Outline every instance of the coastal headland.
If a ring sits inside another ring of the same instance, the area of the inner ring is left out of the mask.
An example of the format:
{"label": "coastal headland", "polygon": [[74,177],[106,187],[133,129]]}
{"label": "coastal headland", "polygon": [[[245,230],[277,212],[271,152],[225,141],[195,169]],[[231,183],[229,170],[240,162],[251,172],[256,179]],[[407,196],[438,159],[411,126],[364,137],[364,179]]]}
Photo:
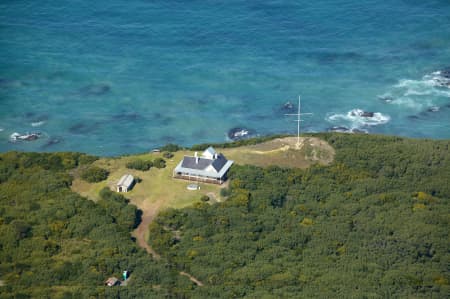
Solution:
{"label": "coastal headland", "polygon": [[[205,195],[210,198],[210,203],[219,202],[225,200],[220,194],[220,190],[228,185],[226,184],[221,186],[201,183],[199,190],[187,190],[188,181],[172,179],[172,171],[182,158],[186,155],[194,155],[194,150],[181,150],[173,153],[173,157],[166,159],[166,167],[162,169],[152,168],[146,172],[127,168],[126,164],[134,159],[151,160],[162,157],[162,152],[156,152],[112,158],[101,158],[92,164],[108,170],[109,175],[107,180],[96,183],[89,183],[79,177],[78,171],[74,171],[75,177],[71,189],[83,196],[95,201],[100,199],[99,193],[104,187],[108,187],[113,191],[117,182],[123,174],[129,173],[141,180],[131,191],[125,194],[132,204],[139,208],[142,212],[142,221],[133,233],[137,240],[139,246],[145,249],[154,256],[159,256],[148,245],[148,226],[160,211],[169,208],[181,208],[189,206],[196,202],[200,202],[200,198]],[[301,137],[301,148],[296,148],[297,137],[283,137],[266,141],[258,144],[227,148],[217,148],[216,150],[222,153],[228,158],[241,165],[270,166],[301,168],[306,168],[314,164],[328,165],[334,160],[334,149],[325,141],[316,137]]]}
{"label": "coastal headland", "polygon": [[[386,135],[322,133],[302,137],[270,136],[219,144],[200,144],[187,149],[172,144],[140,155],[105,158],[74,152],[41,153],[9,152],[0,154],[0,217],[2,273],[0,287],[3,297],[56,298],[78,297],[141,298],[182,297],[193,298],[268,297],[286,297],[329,298],[338,293],[346,297],[361,297],[371,292],[375,297],[422,298],[444,298],[449,289],[448,270],[448,218],[450,190],[448,185],[450,170],[449,140],[412,139]],[[234,162],[225,185],[212,185],[172,178],[172,170],[183,157],[208,149],[210,145]],[[125,174],[132,174],[137,184],[127,193],[115,193],[115,184]],[[187,189],[189,184],[198,184],[201,188]]]}

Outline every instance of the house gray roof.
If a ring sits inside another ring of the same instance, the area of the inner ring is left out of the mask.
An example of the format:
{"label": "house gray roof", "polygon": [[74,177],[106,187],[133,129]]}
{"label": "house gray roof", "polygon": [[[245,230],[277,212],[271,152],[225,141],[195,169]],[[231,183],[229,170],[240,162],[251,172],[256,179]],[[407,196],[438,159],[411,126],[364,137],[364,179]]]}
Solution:
{"label": "house gray roof", "polygon": [[[175,169],[176,172],[186,173],[190,173],[192,175],[198,175],[212,177],[216,178],[220,178],[226,173],[233,163],[233,161],[226,159],[222,154],[218,154],[215,159],[211,159],[203,157],[184,156],[183,160],[179,163]],[[214,152],[213,157],[216,153],[213,149]]]}
{"label": "house gray roof", "polygon": [[211,165],[216,172],[219,172],[225,164],[226,164],[227,160],[222,154],[219,154],[216,159],[211,159],[200,157],[196,158],[196,157],[187,156],[186,155],[182,161],[181,167],[186,168],[200,170],[204,170],[209,166]]}
{"label": "house gray roof", "polygon": [[130,187],[134,180],[134,177],[130,174],[126,174],[124,175],[123,175],[117,184],[117,186],[121,186]]}

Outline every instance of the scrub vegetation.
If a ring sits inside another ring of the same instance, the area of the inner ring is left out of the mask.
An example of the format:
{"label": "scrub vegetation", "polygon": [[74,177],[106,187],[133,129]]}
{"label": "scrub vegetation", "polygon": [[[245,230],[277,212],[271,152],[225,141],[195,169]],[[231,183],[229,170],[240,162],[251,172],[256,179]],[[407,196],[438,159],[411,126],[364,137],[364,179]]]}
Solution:
{"label": "scrub vegetation", "polygon": [[226,202],[214,205],[200,204],[181,210],[170,209],[162,213],[150,226],[150,244],[173,264],[187,271],[206,284],[197,290],[195,297],[231,298],[235,297],[260,298],[432,298],[446,298],[449,292],[448,251],[449,230],[450,166],[449,141],[413,140],[394,137],[323,134],[319,136],[329,142],[336,150],[335,162],[328,166],[315,165],[305,170],[275,167],[234,166],[230,175],[229,198]]}
{"label": "scrub vegetation", "polygon": [[[155,161],[159,153],[113,159],[101,159],[78,153],[60,153],[44,154],[11,152],[0,154],[0,298],[231,298],[235,297],[258,298],[446,298],[449,292],[449,241],[450,157],[448,140],[418,140],[386,136],[322,134],[314,136],[326,141],[335,149],[334,161],[324,165],[317,163],[303,169],[294,167],[239,165],[232,166],[228,188],[202,186],[200,192],[187,193],[185,182],[170,179],[171,171],[185,152],[174,152],[173,160],[168,160],[166,168],[143,171],[126,169],[126,163],[136,158]],[[135,206],[167,193],[161,182],[174,182],[171,188],[190,195],[186,200],[168,198],[161,205],[164,209],[149,226],[149,244],[161,256],[156,260],[137,244],[131,233],[142,221],[142,211]],[[143,178],[130,193],[118,194],[107,188],[126,171]],[[108,179],[97,183],[88,183],[79,179],[82,170],[94,166],[109,171]],[[131,272],[127,286],[106,288],[104,281],[110,276],[120,277],[123,269]],[[201,197],[207,193],[221,194],[220,200],[214,201]],[[144,189],[146,180],[154,188]]]}

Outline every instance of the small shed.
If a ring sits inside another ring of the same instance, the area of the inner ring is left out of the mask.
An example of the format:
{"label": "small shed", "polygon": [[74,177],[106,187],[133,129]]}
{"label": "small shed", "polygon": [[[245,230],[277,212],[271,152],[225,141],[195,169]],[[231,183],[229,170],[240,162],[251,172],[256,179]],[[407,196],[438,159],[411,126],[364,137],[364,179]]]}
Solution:
{"label": "small shed", "polygon": [[111,277],[106,280],[105,285],[110,287],[118,285],[120,285],[120,281],[115,277]]}
{"label": "small shed", "polygon": [[130,174],[124,174],[118,182],[116,186],[117,190],[117,192],[128,192],[133,186],[135,181],[133,176]]}

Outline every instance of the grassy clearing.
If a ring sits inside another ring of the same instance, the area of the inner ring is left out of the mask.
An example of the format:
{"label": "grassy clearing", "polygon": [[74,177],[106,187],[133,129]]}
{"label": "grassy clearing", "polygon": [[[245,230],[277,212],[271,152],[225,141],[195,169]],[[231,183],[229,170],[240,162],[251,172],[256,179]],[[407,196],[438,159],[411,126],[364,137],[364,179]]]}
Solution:
{"label": "grassy clearing", "polygon": [[264,167],[274,165],[282,167],[306,168],[316,163],[326,165],[332,162],[334,158],[334,149],[326,142],[315,137],[304,137],[300,139],[302,145],[300,149],[296,149],[297,137],[288,137],[286,138],[280,138],[259,144],[234,148],[219,149],[226,157],[234,161],[238,164],[249,164]]}
{"label": "grassy clearing", "polygon": [[99,191],[106,186],[114,189],[116,184],[122,175],[129,173],[142,179],[141,183],[136,184],[132,190],[124,195],[134,204],[143,210],[158,203],[158,207],[163,209],[168,207],[177,208],[182,208],[200,200],[201,196],[210,193],[214,193],[218,199],[221,186],[200,183],[200,190],[190,191],[186,189],[189,182],[172,178],[172,172],[175,167],[184,156],[193,153],[185,151],[175,153],[174,157],[170,159],[165,159],[167,163],[166,168],[162,169],[152,168],[148,171],[142,171],[125,168],[126,163],[134,159],[139,158],[145,160],[153,160],[158,157],[162,157],[161,153],[153,153],[115,158],[103,158],[94,162],[94,165],[107,169],[110,173],[108,180],[97,183],[87,183],[76,176],[72,186],[73,190],[78,193],[95,201],[99,199]]}
{"label": "grassy clearing", "polygon": [[[124,195],[143,212],[142,222],[133,234],[137,239],[139,246],[143,247],[156,258],[160,256],[148,245],[148,226],[159,211],[169,208],[182,208],[199,201],[203,195],[209,195],[211,204],[223,200],[220,196],[220,191],[226,184],[222,186],[200,183],[200,190],[191,191],[187,190],[188,181],[181,180],[172,178],[172,171],[185,155],[194,155],[194,151],[181,151],[174,153],[174,158],[166,159],[166,168],[160,169],[154,167],[147,171],[142,171],[126,168],[126,163],[137,158],[145,160],[153,160],[158,157],[162,157],[162,153],[153,153],[115,158],[103,158],[92,163],[108,170],[110,174],[106,181],[95,183],[89,183],[79,178],[79,171],[74,173],[75,179],[72,185],[72,189],[79,194],[95,201],[99,199],[99,191],[106,186],[114,190],[116,184],[123,174],[129,174],[142,179],[141,183],[136,184],[132,190]],[[334,160],[334,150],[329,144],[315,137],[301,138],[302,145],[300,149],[296,148],[297,138],[293,137],[286,138],[279,138],[255,145],[244,146],[236,148],[217,148],[217,152],[222,152],[227,158],[233,160],[238,164],[251,164],[259,166],[266,166],[275,165],[283,167],[290,167],[305,168],[316,163],[327,165]]]}
{"label": "grassy clearing", "polygon": [[[162,153],[153,153],[115,158],[104,158],[94,162],[94,165],[107,169],[110,173],[108,180],[98,183],[88,183],[82,180],[75,174],[76,178],[73,183],[72,189],[80,194],[93,200],[99,200],[99,192],[103,187],[108,186],[113,189],[122,175],[129,173],[142,179],[141,183],[135,185],[133,189],[124,195],[134,204],[144,211],[151,207],[153,209],[157,203],[158,210],[170,207],[175,208],[182,208],[199,201],[201,196],[208,194],[219,201],[221,200],[219,193],[221,186],[200,183],[201,189],[196,191],[188,191],[186,188],[189,182],[172,178],[172,171],[185,155],[194,155],[193,151],[180,151],[175,153],[173,158],[165,159],[167,163],[166,168],[162,169],[152,168],[147,172],[125,168],[126,163],[134,159],[153,160],[158,157],[162,157]],[[324,141],[314,137],[301,138],[302,146],[300,150],[296,148],[297,139],[293,137],[288,137],[273,140],[259,144],[235,148],[217,149],[229,159],[233,160],[238,164],[251,164],[259,166],[277,165],[284,167],[292,167],[305,168],[315,163],[326,164],[331,163],[334,157],[334,149]]]}

